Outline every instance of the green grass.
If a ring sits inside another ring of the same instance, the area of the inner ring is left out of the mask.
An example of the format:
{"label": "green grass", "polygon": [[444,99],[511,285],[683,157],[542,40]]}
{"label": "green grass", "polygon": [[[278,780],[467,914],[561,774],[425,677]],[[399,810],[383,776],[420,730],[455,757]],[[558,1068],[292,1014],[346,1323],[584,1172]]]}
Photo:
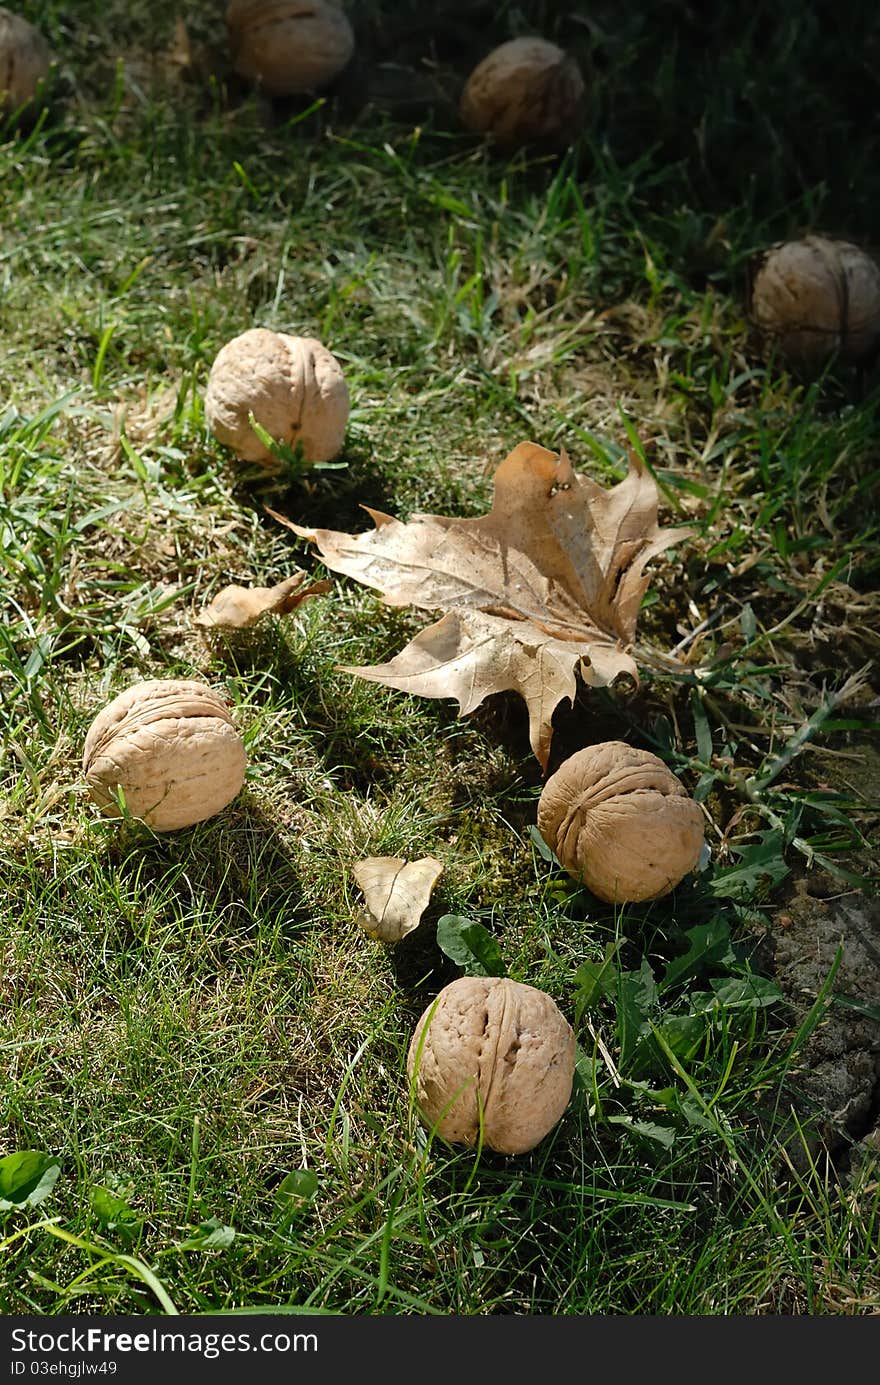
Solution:
{"label": "green grass", "polygon": [[[198,68],[184,77],[148,57],[170,44],[176,7],[47,3],[18,6],[45,29],[62,60],[48,118],[0,139],[0,1037],[3,1151],[44,1150],[61,1168],[48,1196],[0,1215],[0,1305],[6,1313],[215,1311],[272,1306],[347,1313],[865,1313],[879,1307],[877,1155],[858,1143],[830,1162],[818,1144],[796,1074],[805,1031],[761,978],[760,945],[793,877],[822,872],[838,893],[874,872],[870,836],[877,823],[876,710],[866,671],[877,647],[877,371],[797,382],[753,335],[743,301],[750,256],[774,238],[809,226],[878,238],[877,19],[867,6],[819,7],[758,5],[751,20],[697,20],[681,5],[591,7],[589,21],[549,6],[454,5],[355,6],[362,69],[321,104],[269,108],[228,74],[207,4],[189,7]],[[350,582],[235,641],[200,635],[190,617],[224,583],[272,583],[315,557],[264,511],[267,504],[302,524],[361,529],[364,503],[394,513],[478,514],[488,505],[493,467],[523,438],[569,450],[578,468],[610,485],[635,436],[662,488],[664,521],[693,523],[697,536],[658,563],[639,626],[647,670],[639,691],[583,694],[556,716],[554,762],[586,743],[623,736],[662,753],[708,810],[712,868],[655,905],[616,911],[597,903],[541,856],[530,833],[541,783],[520,702],[498,696],[470,716],[344,676],[337,665],[382,662],[422,623]],[[510,976],[548,990],[577,1028],[576,1094],[560,1126],[530,1154],[510,1159],[430,1142],[412,1113],[403,1062],[415,1019],[457,970],[429,935],[387,949],[361,932],[352,863],[369,854],[438,855],[445,867],[429,912],[477,920],[495,940]],[[132,680],[173,675],[202,677],[231,697],[250,757],[245,792],[218,818],[168,837],[97,818],[80,775],[81,744],[97,709]],[[274,483],[249,483],[205,428],[201,401],[211,360],[224,341],[253,324],[322,338],[343,364],[354,404],[341,469]],[[573,46],[591,80],[587,129],[567,155],[496,157],[460,129],[424,73],[452,93],[488,42],[532,27]],[[408,63],[422,74],[403,101],[384,100],[384,81]],[[686,648],[690,672],[652,671],[649,650]]]}

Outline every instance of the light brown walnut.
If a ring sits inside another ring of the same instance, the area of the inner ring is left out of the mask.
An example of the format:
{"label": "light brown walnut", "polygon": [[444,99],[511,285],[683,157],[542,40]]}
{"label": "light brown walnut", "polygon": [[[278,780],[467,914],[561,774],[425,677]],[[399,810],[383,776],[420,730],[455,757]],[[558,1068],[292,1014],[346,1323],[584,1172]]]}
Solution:
{"label": "light brown walnut", "polygon": [[569,144],[577,136],[582,120],[585,85],[576,60],[555,44],[539,37],[521,37],[502,44],[481,61],[468,77],[460,102],[460,115],[465,126],[476,133],[487,135],[502,148],[509,149],[535,141],[561,146]]}
{"label": "light brown walnut", "polygon": [[567,872],[606,902],[639,902],[658,898],[670,892],[697,864],[703,844],[703,817],[700,807],[689,797],[683,784],[656,755],[615,740],[588,747],[569,757],[547,781],[539,798],[537,821],[539,832]]}
{"label": "light brown walnut", "polygon": [[187,827],[217,814],[239,793],[244,781],[246,762],[244,745],[225,700],[205,684],[195,680],[161,679],[142,681],[119,694],[95,717],[86,737],[82,766],[91,797],[106,815],[120,816],[120,789],[126,812],[160,832]]}
{"label": "light brown walnut", "polygon": [[26,107],[38,99],[49,75],[52,59],[51,49],[41,32],[26,20],[5,8],[0,8],[0,114],[8,114]]}
{"label": "light brown walnut", "polygon": [[796,371],[809,376],[818,374],[835,353],[846,364],[857,364],[880,349],[880,268],[872,257],[849,241],[810,235],[804,239],[781,244],[767,252],[755,276],[751,296],[751,312],[756,325],[777,344],[786,363]]}
{"label": "light brown walnut", "polygon": [[407,1065],[422,1123],[448,1142],[478,1145],[482,1120],[484,1144],[497,1152],[515,1155],[532,1149],[558,1122],[570,1100],[574,1071],[575,1043],[573,1031],[549,994],[528,985],[499,977],[462,977],[445,987],[420,1018],[409,1046]]}
{"label": "light brown walnut", "polygon": [[222,346],[212,366],[205,395],[206,423],[217,440],[229,446],[243,460],[260,463],[268,470],[278,468],[277,460],[249,423],[250,413],[275,442],[293,446],[301,444],[306,462],[330,461],[343,446],[350,407],[348,390],[339,362],[318,340],[253,327]]}
{"label": "light brown walnut", "polygon": [[231,0],[225,13],[233,66],[240,75],[260,85],[268,95],[283,97],[306,93],[325,87],[339,75],[353,55],[355,43],[352,27],[344,11],[331,0]]}

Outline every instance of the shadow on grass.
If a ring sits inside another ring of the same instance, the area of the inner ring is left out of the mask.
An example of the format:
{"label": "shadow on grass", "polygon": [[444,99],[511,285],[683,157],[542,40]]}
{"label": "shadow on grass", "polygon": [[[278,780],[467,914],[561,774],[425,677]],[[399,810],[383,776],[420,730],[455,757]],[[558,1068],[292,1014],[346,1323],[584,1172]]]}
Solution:
{"label": "shadow on grass", "polygon": [[[296,708],[311,752],[337,787],[362,794],[399,783],[401,772],[398,756],[405,754],[410,764],[419,761],[426,794],[430,794],[441,759],[444,765],[444,789],[456,809],[478,797],[508,795],[514,783],[534,790],[541,785],[541,769],[529,746],[527,710],[521,698],[513,692],[492,695],[473,713],[460,718],[455,699],[416,699],[416,715],[424,717],[423,764],[413,746],[414,699],[350,675],[328,660],[327,645],[316,638],[297,645],[282,620],[272,618],[241,632],[202,631],[210,655],[246,685],[255,706],[264,697],[254,680],[267,680],[265,696],[270,702],[282,687],[285,704]],[[368,609],[345,616],[352,637],[364,634],[378,651],[376,659],[390,658],[410,640],[414,631],[411,615],[372,602]],[[524,826],[533,807],[514,796],[504,810],[513,826]]]}
{"label": "shadow on grass", "polygon": [[389,965],[401,990],[406,997],[415,1021],[437,993],[461,974],[460,969],[440,949],[437,943],[437,920],[447,910],[438,902],[433,902],[416,929],[387,950]]}
{"label": "shadow on grass", "polygon": [[245,790],[224,811],[208,821],[171,833],[156,834],[137,822],[122,824],[101,855],[120,905],[130,889],[129,908],[117,910],[117,917],[126,918],[133,938],[140,941],[167,924],[163,901],[171,917],[180,919],[182,940],[198,933],[211,943],[218,962],[238,951],[259,928],[262,920],[270,920],[274,927],[283,916],[281,930],[286,942],[309,920],[303,905],[303,885],[294,860],[284,845],[278,823],[271,820]]}
{"label": "shadow on grass", "polygon": [[[354,530],[371,528],[371,522],[363,507],[367,506],[393,514],[396,508],[392,483],[376,464],[370,450],[356,442],[349,442],[335,461],[346,464],[326,470],[310,469],[270,478],[243,481],[237,496],[240,502],[253,508],[264,527],[277,535],[280,522],[267,512],[267,506],[292,522],[307,527]],[[304,541],[291,534],[291,542],[302,552]]]}

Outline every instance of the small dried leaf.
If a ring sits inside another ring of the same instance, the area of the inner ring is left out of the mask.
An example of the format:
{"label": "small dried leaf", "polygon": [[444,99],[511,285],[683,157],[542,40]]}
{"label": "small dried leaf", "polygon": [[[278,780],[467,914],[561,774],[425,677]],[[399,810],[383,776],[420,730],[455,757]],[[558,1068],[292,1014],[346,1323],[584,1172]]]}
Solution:
{"label": "small dried leaf", "polygon": [[356,863],[352,872],[364,895],[369,913],[358,920],[370,936],[385,942],[399,941],[418,926],[443,867],[435,858],[429,856],[412,862],[398,857],[371,857]]}
{"label": "small dried leaf", "polygon": [[245,587],[233,584],[222,589],[194,620],[195,625],[208,628],[241,629],[251,626],[265,614],[285,614],[294,610],[308,597],[329,592],[333,584],[325,578],[302,589],[301,585],[306,576],[306,572],[298,571],[293,575],[272,587]]}

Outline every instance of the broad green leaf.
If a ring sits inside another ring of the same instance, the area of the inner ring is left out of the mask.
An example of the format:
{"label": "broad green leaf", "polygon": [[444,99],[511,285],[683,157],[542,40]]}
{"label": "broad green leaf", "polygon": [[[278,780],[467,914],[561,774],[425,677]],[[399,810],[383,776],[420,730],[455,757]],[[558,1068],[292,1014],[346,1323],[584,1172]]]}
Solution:
{"label": "broad green leaf", "polygon": [[601,1070],[601,1065],[595,1057],[584,1050],[581,1045],[577,1044],[575,1054],[575,1084],[580,1086],[588,1093],[592,1093],[597,1084],[599,1074]]}
{"label": "broad green leaf", "polygon": [[529,836],[535,848],[540,856],[546,861],[559,867],[561,864],[557,857],[547,844],[535,824],[529,825]]}
{"label": "broad green leaf", "polygon": [[276,1201],[285,1217],[293,1215],[302,1210],[313,1202],[318,1190],[319,1182],[317,1175],[313,1170],[303,1168],[295,1170],[287,1174],[275,1192]]}
{"label": "broad green leaf", "polygon": [[437,942],[440,949],[469,975],[496,976],[507,976],[507,968],[497,943],[490,933],[480,923],[453,915],[443,915],[437,922]]}
{"label": "broad green leaf", "polygon": [[652,1140],[667,1148],[671,1148],[676,1138],[676,1133],[674,1129],[631,1117],[627,1115],[616,1115],[608,1118],[608,1123],[622,1125],[636,1134]]}
{"label": "broad green leaf", "polygon": [[191,1249],[201,1250],[206,1249],[226,1249],[231,1245],[235,1237],[235,1229],[220,1222],[215,1216],[206,1221],[199,1224],[198,1230],[185,1240],[177,1244],[181,1250]]}
{"label": "broad green leaf", "polygon": [[734,956],[730,941],[730,929],[728,923],[720,918],[715,918],[708,923],[690,928],[686,931],[687,947],[685,952],[670,962],[659,984],[658,990],[663,991],[713,965],[730,963]]}
{"label": "broad green leaf", "polygon": [[643,1096],[652,1103],[660,1105],[673,1110],[677,1108],[679,1094],[676,1088],[672,1087],[656,1088],[648,1082],[636,1079],[628,1079],[626,1083],[627,1087]]}
{"label": "broad green leaf", "polygon": [[57,1158],[38,1151],[17,1151],[0,1160],[0,1211],[7,1211],[27,1206],[34,1207],[44,1200],[52,1190],[62,1167]]}
{"label": "broad green leaf", "polygon": [[785,836],[780,829],[760,833],[760,841],[747,847],[732,848],[741,860],[734,866],[715,870],[709,887],[716,898],[725,898],[744,903],[757,896],[762,897],[785,879],[791,871],[784,861]]}
{"label": "broad green leaf", "polygon": [[669,1048],[677,1058],[686,1061],[692,1057],[702,1043],[707,1030],[707,1022],[701,1014],[692,1013],[684,1015],[667,1015],[656,1028],[667,1044]]}
{"label": "broad green leaf", "polygon": [[620,1065],[624,1067],[638,1039],[650,1031],[652,1013],[657,1003],[657,989],[653,973],[647,959],[643,957],[639,970],[620,973],[617,991],[617,1032],[620,1051]]}
{"label": "broad green leaf", "polygon": [[595,1007],[602,998],[617,994],[619,972],[615,960],[619,951],[620,943],[611,943],[606,948],[602,962],[598,963],[588,960],[581,963],[574,975],[576,1023],[579,1023],[584,1011]]}
{"label": "broad green leaf", "polygon": [[687,1092],[681,1098],[679,1104],[679,1110],[689,1124],[697,1128],[715,1132],[717,1128],[713,1122],[706,1117],[698,1099],[693,1093]]}
{"label": "broad green leaf", "polygon": [[744,976],[733,976],[709,980],[714,994],[714,1006],[720,1009],[747,1008],[764,1008],[782,1000],[782,993],[777,984],[768,978],[749,973]]}
{"label": "broad green leaf", "polygon": [[694,801],[698,803],[704,802],[708,797],[716,781],[717,775],[711,772],[706,772],[701,775],[695,787],[693,795]]}
{"label": "broad green leaf", "polygon": [[139,1231],[143,1223],[143,1217],[133,1209],[125,1198],[106,1185],[93,1185],[89,1191],[90,1205],[105,1229],[131,1236]]}

